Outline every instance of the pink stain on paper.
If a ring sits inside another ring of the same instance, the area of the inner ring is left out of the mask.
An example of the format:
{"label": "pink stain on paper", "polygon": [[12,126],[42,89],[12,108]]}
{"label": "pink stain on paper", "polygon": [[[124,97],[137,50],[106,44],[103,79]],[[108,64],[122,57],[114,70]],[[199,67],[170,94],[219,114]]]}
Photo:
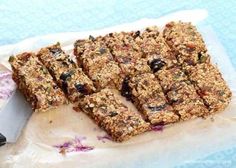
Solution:
{"label": "pink stain on paper", "polygon": [[6,100],[7,99],[12,95],[14,90],[15,90],[16,86],[13,80],[12,79],[12,75],[10,71],[0,71],[0,99]]}
{"label": "pink stain on paper", "polygon": [[59,149],[59,153],[64,154],[72,152],[86,152],[90,151],[94,149],[94,147],[85,145],[82,144],[83,139],[84,140],[86,140],[86,137],[76,137],[70,141],[68,141],[58,145],[56,145],[52,146],[58,149]]}
{"label": "pink stain on paper", "polygon": [[104,143],[107,141],[112,141],[112,139],[109,135],[106,135],[102,136],[97,136],[97,138],[98,140],[103,142]]}

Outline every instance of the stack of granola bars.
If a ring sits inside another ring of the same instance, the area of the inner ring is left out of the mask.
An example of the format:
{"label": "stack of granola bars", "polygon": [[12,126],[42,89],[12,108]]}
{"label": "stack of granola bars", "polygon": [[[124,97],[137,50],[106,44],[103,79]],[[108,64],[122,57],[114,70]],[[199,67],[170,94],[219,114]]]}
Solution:
{"label": "stack of granola bars", "polygon": [[[199,117],[205,117],[209,115],[225,109],[229,103],[231,98],[231,92],[216,66],[212,64],[205,44],[201,35],[194,26],[189,23],[177,22],[169,22],[161,33],[157,27],[149,27],[143,31],[110,33],[104,36],[95,37],[91,36],[87,39],[81,39],[76,41],[74,45],[74,57],[66,54],[61,48],[59,43],[42,49],[37,54],[31,53],[23,53],[9,59],[13,70],[13,78],[28,101],[31,103],[34,110],[44,111],[69,102],[74,103],[112,137],[116,141],[124,141],[135,135],[148,131],[152,125],[164,125]],[[134,104],[139,112],[139,114],[129,109],[119,98],[114,89],[119,91],[121,95]]]}

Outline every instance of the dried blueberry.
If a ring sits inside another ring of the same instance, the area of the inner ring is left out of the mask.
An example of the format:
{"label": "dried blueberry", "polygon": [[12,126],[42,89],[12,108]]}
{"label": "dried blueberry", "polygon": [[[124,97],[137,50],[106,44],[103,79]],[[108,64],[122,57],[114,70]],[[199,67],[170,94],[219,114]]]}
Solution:
{"label": "dried blueberry", "polygon": [[106,53],[106,49],[104,48],[100,48],[99,50],[100,54],[102,54]]}
{"label": "dried blueberry", "polygon": [[68,92],[68,86],[67,82],[63,81],[62,84],[62,89],[66,95]]}
{"label": "dried blueberry", "polygon": [[114,111],[111,111],[109,115],[110,117],[114,117],[114,116],[118,115],[118,113]]}
{"label": "dried blueberry", "polygon": [[94,41],[95,41],[95,38],[91,35],[89,35],[89,40]]}
{"label": "dried blueberry", "polygon": [[61,80],[65,81],[72,76],[71,75],[69,72],[63,72],[60,77]]}
{"label": "dried blueberry", "polygon": [[50,51],[53,55],[53,56],[57,57],[59,55],[63,52],[60,48],[51,48]]}
{"label": "dried blueberry", "polygon": [[163,110],[166,106],[168,104],[162,104],[164,105],[156,106],[149,106],[148,108],[152,111],[159,111]]}
{"label": "dried blueberry", "polygon": [[161,70],[162,67],[165,66],[166,63],[159,58],[158,59],[154,59],[150,62],[149,63],[150,68],[151,68],[154,73],[160,70]]}
{"label": "dried blueberry", "polygon": [[75,83],[75,89],[76,87],[77,91],[83,94],[87,94],[88,91],[87,90],[84,84],[77,83],[76,85]]}
{"label": "dried blueberry", "polygon": [[121,91],[121,95],[125,97],[126,97],[127,100],[131,100],[132,94],[131,93],[131,89],[129,85],[129,83],[130,77],[125,77],[125,79],[123,81]]}

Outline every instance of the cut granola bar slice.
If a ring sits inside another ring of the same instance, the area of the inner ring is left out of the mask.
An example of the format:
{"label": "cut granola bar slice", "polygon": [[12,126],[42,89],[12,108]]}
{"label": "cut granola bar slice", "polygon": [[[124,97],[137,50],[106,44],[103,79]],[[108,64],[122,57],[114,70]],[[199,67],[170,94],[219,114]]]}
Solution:
{"label": "cut granola bar slice", "polygon": [[128,139],[135,135],[142,133],[148,130],[149,128],[149,124],[145,122],[139,114],[129,110],[127,106],[123,104],[115,94],[109,89],[104,89],[99,92],[91,95],[86,96],[83,101],[79,102],[79,105],[86,114],[87,114],[102,128],[116,141],[123,141]]}
{"label": "cut granola bar slice", "polygon": [[143,58],[143,54],[142,54],[140,46],[136,42],[135,40],[136,36],[134,32],[123,32],[119,33],[112,33],[108,35],[105,36],[104,39],[110,50],[116,62],[118,62],[123,74],[126,76],[134,76],[138,74],[147,73],[145,72],[150,72],[151,70],[147,63],[147,59]]}
{"label": "cut granola bar slice", "polygon": [[209,113],[208,109],[205,106],[203,101],[199,96],[196,91],[196,90],[187,77],[181,70],[178,66],[168,70],[164,70],[158,71],[160,72],[156,74],[160,81],[160,83],[166,94],[169,101],[169,102],[176,111],[178,111],[179,115],[180,115],[182,120],[188,120],[195,117],[200,116],[208,115]]}
{"label": "cut granola bar slice", "polygon": [[62,50],[60,45],[58,42],[58,44],[44,48],[41,49],[37,55],[40,61],[44,64],[51,74],[55,80],[56,82],[61,88],[67,96],[71,102],[75,102],[85,95],[93,93],[95,89],[92,82],[84,73],[81,68],[78,68],[78,67],[74,61]]}
{"label": "cut granola bar slice", "polygon": [[179,117],[177,114],[175,114],[173,109],[168,103],[160,85],[158,81],[153,74],[149,73],[145,73],[131,78],[129,84],[130,90],[131,88],[132,99],[134,103],[139,110],[146,118],[151,124],[164,124],[173,123],[178,121]]}
{"label": "cut granola bar slice", "polygon": [[208,63],[203,63],[205,64],[199,64],[195,66],[193,66],[188,70],[188,74],[190,79],[195,86],[199,95],[202,97],[205,103],[209,108],[211,112],[216,112],[224,110],[227,106],[231,100],[232,94],[230,90],[216,66],[213,65]]}
{"label": "cut granola bar slice", "polygon": [[26,98],[31,104],[33,109],[36,110],[44,111],[49,109],[49,108],[58,106],[63,104],[67,102],[67,101],[63,93],[57,86],[53,81],[52,77],[51,76],[45,66],[43,66],[41,62],[38,59],[33,53],[23,53],[14,57],[10,57],[9,61],[12,67],[13,71],[13,78],[16,83],[17,83],[19,90],[23,93]]}
{"label": "cut granola bar slice", "polygon": [[82,65],[83,69],[86,73],[92,80],[94,82],[95,86],[98,90],[100,90],[106,87],[113,88],[120,88],[122,80],[120,67],[118,65],[113,59],[113,57],[109,50],[103,41],[95,39],[89,43],[91,44],[84,47],[85,48],[83,52],[80,56],[76,55],[77,59],[79,56],[79,60]]}
{"label": "cut granola bar slice", "polygon": [[207,52],[207,49],[201,35],[197,30],[197,28],[190,23],[186,23],[182,22],[178,21],[180,22],[171,22],[167,24],[166,24],[165,28],[163,32],[163,35],[166,41],[171,48],[175,53],[180,64],[185,65],[183,66],[194,65],[201,63],[209,62],[210,58]]}
{"label": "cut granola bar slice", "polygon": [[141,33],[140,37],[135,39],[136,41],[139,45],[143,54],[143,58],[144,56],[147,60],[150,67],[154,73],[162,69],[170,68],[177,65],[177,60],[175,56],[171,51],[171,50],[165,41],[161,34],[159,34],[157,27],[150,27]]}

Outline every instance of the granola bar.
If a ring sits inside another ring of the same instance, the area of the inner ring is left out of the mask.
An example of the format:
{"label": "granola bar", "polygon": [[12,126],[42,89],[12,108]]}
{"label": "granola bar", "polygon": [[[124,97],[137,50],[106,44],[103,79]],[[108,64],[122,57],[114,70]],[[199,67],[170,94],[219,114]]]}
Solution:
{"label": "granola bar", "polygon": [[177,22],[171,22],[167,24],[166,24],[165,28],[163,32],[163,35],[167,43],[171,48],[176,55],[179,62],[181,64],[185,66],[191,65],[195,65],[201,63],[206,63],[210,61],[210,58],[207,52],[207,49],[201,35],[197,30],[195,26],[194,27],[191,23]]}
{"label": "granola bar", "polygon": [[209,113],[208,109],[205,106],[203,101],[199,96],[196,91],[194,87],[188,79],[186,75],[177,67],[167,70],[160,70],[157,75],[160,81],[160,83],[168,98],[169,102],[172,106],[179,114],[180,115],[182,120],[188,120],[196,117],[208,115]]}
{"label": "granola bar", "polygon": [[171,51],[171,50],[165,41],[161,34],[159,34],[157,27],[150,27],[141,33],[140,38],[135,38],[136,42],[140,45],[141,51],[142,53],[143,51],[143,58],[144,56],[147,60],[150,67],[154,73],[161,69],[171,68],[172,67],[177,65],[177,60],[175,56]]}
{"label": "granola bar", "polygon": [[227,106],[231,100],[232,94],[226,83],[222,77],[221,73],[219,71],[216,66],[206,63],[202,63],[204,64],[199,64],[195,66],[193,66],[188,70],[188,74],[190,79],[195,86],[198,92],[198,93],[203,99],[205,103],[209,108],[211,112],[216,112],[224,110]]}
{"label": "granola bar", "polygon": [[[80,44],[75,53],[79,53],[81,49],[79,48],[83,48],[83,53],[80,55],[76,55],[78,63],[82,65],[83,69],[90,78],[94,82],[95,86],[98,90],[100,90],[106,87],[114,88],[118,88],[121,86],[122,78],[120,77],[121,71],[118,65],[113,59],[113,57],[109,50],[104,42],[91,38],[93,39],[84,41],[85,44]],[[88,44],[88,43],[91,45],[85,45]]]}
{"label": "granola bar", "polygon": [[31,104],[33,109],[35,110],[44,111],[49,109],[49,108],[58,106],[63,104],[67,102],[67,101],[63,93],[57,86],[53,81],[52,77],[51,76],[45,66],[43,66],[41,62],[38,59],[33,53],[23,53],[13,57],[12,55],[9,59],[9,61],[12,67],[13,71],[13,78],[16,83],[17,83],[19,90],[23,93],[26,98]]}
{"label": "granola bar", "polygon": [[79,104],[83,111],[88,115],[102,128],[116,141],[123,141],[128,139],[135,135],[142,133],[149,129],[149,124],[145,122],[139,114],[129,110],[110,89],[104,89],[99,92],[91,95],[86,96]]}
{"label": "granola bar", "polygon": [[134,103],[139,110],[139,111],[143,113],[147,120],[152,124],[165,124],[172,123],[178,121],[179,117],[177,114],[175,114],[173,109],[168,103],[160,85],[158,81],[153,74],[149,73],[145,73],[131,78],[129,84],[130,90],[131,88],[132,99]]}
{"label": "granola bar", "polygon": [[59,43],[56,43],[58,44],[49,47],[43,48],[41,49],[37,55],[39,59],[45,66],[49,71],[55,80],[56,82],[61,88],[67,96],[71,102],[75,102],[77,101],[85,95],[93,93],[95,89],[91,80],[83,73],[82,69],[78,67],[74,61],[62,50]]}
{"label": "granola bar", "polygon": [[147,63],[147,59],[143,58],[143,54],[139,45],[136,43],[135,38],[138,38],[139,33],[131,32],[122,32],[120,33],[111,33],[105,36],[104,39],[106,43],[110,49],[112,54],[113,55],[116,62],[118,62],[124,76],[134,76],[138,74],[147,73],[145,72],[150,72],[151,70]]}

